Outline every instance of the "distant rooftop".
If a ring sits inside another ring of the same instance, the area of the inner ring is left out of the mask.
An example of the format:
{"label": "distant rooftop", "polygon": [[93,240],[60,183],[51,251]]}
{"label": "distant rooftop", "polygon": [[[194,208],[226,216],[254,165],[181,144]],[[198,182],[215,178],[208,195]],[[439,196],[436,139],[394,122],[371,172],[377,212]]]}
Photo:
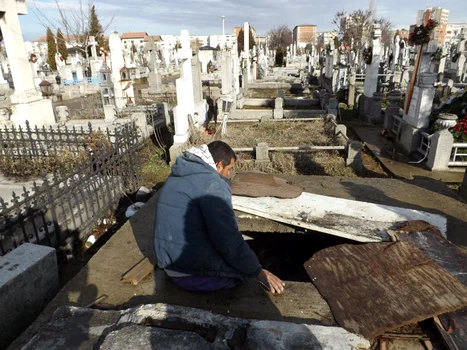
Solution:
{"label": "distant rooftop", "polygon": [[148,36],[149,35],[145,32],[127,32],[125,33],[121,33],[123,34],[119,37],[122,39],[128,39],[143,38]]}

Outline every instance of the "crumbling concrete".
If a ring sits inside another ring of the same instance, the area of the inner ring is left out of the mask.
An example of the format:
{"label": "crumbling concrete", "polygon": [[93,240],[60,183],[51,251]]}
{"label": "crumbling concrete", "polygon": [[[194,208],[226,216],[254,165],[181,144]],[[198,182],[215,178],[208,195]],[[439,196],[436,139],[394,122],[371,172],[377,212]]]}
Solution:
{"label": "crumbling concrete", "polygon": [[261,350],[280,349],[369,349],[371,344],[365,339],[338,327],[330,327],[269,321],[251,321],[239,318],[226,317],[202,310],[165,304],[155,304],[119,311],[103,311],[85,308],[69,307],[61,307],[55,313],[50,323],[41,329],[37,335],[25,346],[24,350],[94,349],[98,348],[102,350],[153,349],[257,349]]}

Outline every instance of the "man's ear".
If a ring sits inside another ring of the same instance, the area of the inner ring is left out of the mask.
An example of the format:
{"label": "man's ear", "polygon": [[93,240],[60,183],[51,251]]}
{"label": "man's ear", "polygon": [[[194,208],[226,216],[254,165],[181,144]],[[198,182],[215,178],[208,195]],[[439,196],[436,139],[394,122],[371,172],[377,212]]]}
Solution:
{"label": "man's ear", "polygon": [[216,166],[217,170],[221,170],[224,169],[225,165],[224,167],[223,161],[220,161],[216,163]]}

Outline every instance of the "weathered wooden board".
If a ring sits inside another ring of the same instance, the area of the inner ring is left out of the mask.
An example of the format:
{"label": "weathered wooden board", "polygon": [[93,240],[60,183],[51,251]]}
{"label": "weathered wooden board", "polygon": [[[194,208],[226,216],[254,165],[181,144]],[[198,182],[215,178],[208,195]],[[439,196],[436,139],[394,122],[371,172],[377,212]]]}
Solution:
{"label": "weathered wooden board", "polygon": [[424,220],[438,228],[446,235],[447,219],[442,216],[422,211],[363,202],[319,195],[303,192],[299,197],[292,199],[281,199],[269,197],[252,198],[236,196],[232,196],[232,200],[234,209],[266,218],[304,228],[338,236],[361,242],[374,242],[389,241],[386,231],[399,223],[410,220]]}
{"label": "weathered wooden board", "polygon": [[[406,233],[398,231],[398,240],[410,242],[416,246],[443,268],[458,279],[462,283],[467,287],[467,251],[464,250],[447,241],[437,229],[432,226],[421,232],[410,232]],[[467,308],[465,307],[459,310],[438,316],[441,324],[436,324],[438,329],[441,333],[445,342],[449,349],[467,349]],[[446,331],[450,329],[450,332]]]}
{"label": "weathered wooden board", "polygon": [[142,260],[126,273],[123,275],[121,281],[124,282],[131,283],[132,285],[136,285],[151,273],[154,271],[154,267],[147,258],[142,259]]}
{"label": "weathered wooden board", "polygon": [[327,301],[338,324],[348,330],[362,335],[368,338],[373,338],[397,327],[421,321],[441,314],[459,309],[467,305],[467,287],[428,257],[419,249],[409,242],[395,242],[360,245],[341,245],[325,249],[315,254],[304,266],[313,283]]}

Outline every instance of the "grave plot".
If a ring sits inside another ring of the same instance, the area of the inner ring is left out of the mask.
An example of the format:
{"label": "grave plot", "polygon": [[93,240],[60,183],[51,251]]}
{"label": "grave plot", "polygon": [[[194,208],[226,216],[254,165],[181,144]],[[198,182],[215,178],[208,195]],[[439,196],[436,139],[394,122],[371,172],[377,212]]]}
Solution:
{"label": "grave plot", "polygon": [[[213,125],[209,132],[204,134],[192,133],[191,144],[196,145],[207,143],[217,140],[221,140],[229,144],[237,153],[236,171],[260,171],[268,173],[281,173],[295,175],[321,175],[355,177],[357,176],[351,168],[346,166],[343,154],[345,147],[340,146],[333,133],[329,131],[323,118],[316,118],[309,121],[292,121],[294,120],[239,123],[227,122],[226,132],[222,136],[222,126],[219,122],[217,126]],[[267,158],[258,159],[259,153],[257,145],[267,143]],[[309,150],[304,148],[312,146]],[[315,145],[318,149],[312,149]]]}

